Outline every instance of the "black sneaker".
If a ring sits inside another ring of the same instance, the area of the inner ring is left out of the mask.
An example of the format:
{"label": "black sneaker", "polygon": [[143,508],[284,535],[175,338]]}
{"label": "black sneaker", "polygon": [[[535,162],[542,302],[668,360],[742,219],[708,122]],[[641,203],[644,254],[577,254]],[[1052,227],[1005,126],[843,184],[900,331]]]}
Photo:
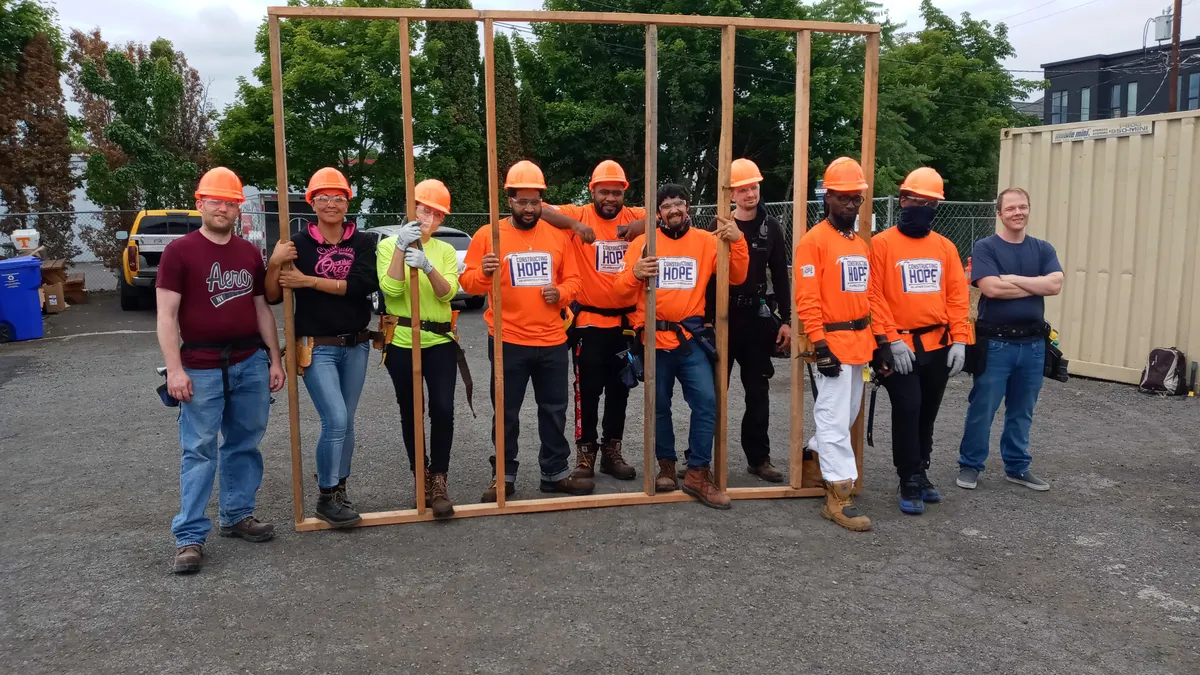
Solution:
{"label": "black sneaker", "polygon": [[917,515],[923,514],[925,509],[919,477],[915,476],[901,482],[899,489],[900,493],[899,504],[900,510],[906,514]]}
{"label": "black sneaker", "polygon": [[943,499],[939,489],[930,481],[925,471],[922,471],[918,477],[920,483],[922,500],[926,503],[938,503]]}
{"label": "black sneaker", "polygon": [[1020,474],[1010,474],[1006,473],[1006,480],[1026,487],[1036,491],[1048,491],[1051,486],[1027,470]]}
{"label": "black sneaker", "polygon": [[361,520],[361,516],[341,502],[337,500],[335,493],[323,493],[319,495],[315,514],[317,518],[329,524],[335,528],[349,527],[358,524]]}

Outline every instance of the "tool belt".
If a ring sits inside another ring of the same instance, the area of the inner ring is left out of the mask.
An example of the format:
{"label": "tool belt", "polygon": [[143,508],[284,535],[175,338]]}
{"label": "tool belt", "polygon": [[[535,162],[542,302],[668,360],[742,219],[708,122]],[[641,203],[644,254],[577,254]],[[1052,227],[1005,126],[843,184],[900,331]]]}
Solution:
{"label": "tool belt", "polygon": [[[454,331],[455,327],[455,321],[447,322],[436,322],[423,320],[419,322],[418,334],[413,336],[413,340],[419,340],[419,332],[428,332],[448,339],[455,349],[457,365],[471,412],[475,416],[473,405],[473,381],[466,358],[465,352],[462,348]],[[378,348],[384,352],[380,365],[386,360],[386,347],[392,343],[396,329],[400,324],[402,320],[406,320],[404,325],[411,326],[411,317],[385,314],[381,316],[380,324],[382,331],[381,339],[376,343]],[[456,310],[453,316],[457,316]]]}
{"label": "tool belt", "polygon": [[615,308],[606,308],[584,305],[576,301],[563,310],[563,315],[566,326],[569,350],[574,351],[579,344],[580,336],[577,331],[576,322],[580,313],[585,312],[591,313],[601,316],[620,319],[620,326],[626,333],[627,337],[632,337],[632,328],[627,316],[636,310],[636,306],[630,306]]}
{"label": "tool belt", "polygon": [[363,330],[357,333],[350,333],[333,336],[313,336],[305,338],[314,346],[353,347],[366,342],[374,340],[377,332],[368,330]]}
{"label": "tool belt", "polygon": [[250,349],[261,349],[266,347],[261,336],[255,336],[229,341],[184,341],[180,347],[181,351],[192,350],[220,350],[222,382],[224,402],[227,408],[231,403],[231,390],[229,384],[228,370],[230,365],[229,361],[233,352]]}
{"label": "tool belt", "polygon": [[[693,342],[699,345],[709,359],[715,364],[718,360],[718,354],[716,349],[715,334],[713,328],[706,326],[702,316],[692,316],[684,319],[679,322],[660,320],[655,321],[656,330],[667,330],[675,333],[685,354],[689,351]],[[685,333],[685,330],[692,335],[690,340]]]}
{"label": "tool belt", "polygon": [[942,337],[939,343],[942,347],[950,345],[950,338],[949,336],[950,328],[949,324],[936,324],[912,329],[898,329],[897,332],[906,335],[911,335],[913,338],[913,348],[915,353],[920,354],[925,352],[923,341],[919,339],[922,335],[939,330],[943,331]]}
{"label": "tool belt", "polygon": [[976,335],[989,338],[1008,339],[1019,339],[1048,336],[1049,331],[1049,324],[1043,321],[1029,324],[1003,325],[991,324],[976,321],[975,325]]}
{"label": "tool belt", "polygon": [[986,370],[990,339],[1015,340],[1042,337],[1047,347],[1045,356],[1044,375],[1065,382],[1067,360],[1063,358],[1061,351],[1053,347],[1049,337],[1051,330],[1050,324],[1044,321],[1025,324],[999,325],[976,321],[974,325],[976,339],[967,349],[963,371],[975,376],[981,375]]}
{"label": "tool belt", "polygon": [[868,316],[850,321],[827,323],[823,325],[825,332],[850,331],[859,331],[867,329],[870,325],[870,317]]}
{"label": "tool belt", "polygon": [[577,315],[581,312],[586,312],[613,318],[622,317],[636,310],[636,306],[631,306],[615,308],[603,308],[577,303],[573,303],[572,310]]}

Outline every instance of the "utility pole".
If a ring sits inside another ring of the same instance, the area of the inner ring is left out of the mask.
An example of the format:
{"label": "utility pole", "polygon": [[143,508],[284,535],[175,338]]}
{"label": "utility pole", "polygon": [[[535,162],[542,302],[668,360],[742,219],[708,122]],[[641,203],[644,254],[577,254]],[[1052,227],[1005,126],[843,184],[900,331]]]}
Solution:
{"label": "utility pole", "polygon": [[1181,18],[1182,0],[1174,0],[1174,13],[1172,19],[1172,44],[1170,58],[1168,112],[1174,112],[1178,110],[1179,82],[1179,49],[1181,26]]}

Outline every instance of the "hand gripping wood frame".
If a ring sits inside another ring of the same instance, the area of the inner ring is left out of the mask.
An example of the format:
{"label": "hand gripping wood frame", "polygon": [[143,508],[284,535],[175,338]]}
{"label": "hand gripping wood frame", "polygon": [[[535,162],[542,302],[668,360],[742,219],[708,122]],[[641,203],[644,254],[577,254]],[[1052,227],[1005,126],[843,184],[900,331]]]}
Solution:
{"label": "hand gripping wood frame", "polygon": [[[721,28],[721,129],[719,145],[718,207],[732,203],[731,177],[735,42],[737,29],[785,31],[797,33],[796,58],[793,243],[797,243],[806,230],[808,185],[810,53],[813,31],[866,36],[861,165],[872,186],[874,173],[880,29],[878,25],[730,17],[592,12],[443,10],[430,9],[336,7],[268,7],[268,16],[277,182],[278,194],[288,194],[279,25],[282,18],[391,20],[398,22],[403,100],[407,217],[415,220],[409,21],[483,21],[489,204],[491,223],[499,221],[493,42],[495,21],[642,25],[646,26],[645,187],[647,213],[653,215],[657,188],[658,26]],[[643,492],[506,501],[500,488],[495,504],[456,504],[454,518],[694,501],[680,490],[660,495],[654,491],[655,390],[656,354],[652,347],[645,352],[645,404]],[[799,354],[807,349],[802,327],[794,311],[792,320],[790,422],[790,478],[788,486],[727,489],[733,500],[823,496],[822,488],[801,488],[804,435],[804,391]],[[719,362],[717,368],[717,422],[714,443],[714,474],[719,488],[727,488],[727,436],[729,244],[722,242],[718,250],[716,328]],[[293,486],[293,509],[296,531],[327,529],[331,526],[314,518],[304,518],[297,370],[294,350],[288,350],[286,361]],[[416,509],[363,513],[360,526],[419,522],[433,520],[424,503],[424,465],[416,461]],[[420,343],[413,340],[415,446],[423,448],[423,399]],[[495,342],[502,342],[503,327],[499,275],[494,275],[492,297]],[[873,188],[868,187],[860,214],[859,235],[870,242]],[[295,343],[292,290],[284,289],[285,344]],[[861,484],[863,433],[862,406],[851,433]],[[503,408],[503,349],[495,350],[495,406]],[[420,309],[417,293],[411,293],[412,328],[419,326]],[[279,199],[279,222],[289,222],[288,200]],[[655,227],[648,227],[646,252],[655,255]],[[655,313],[655,288],[646,290],[647,315]],[[655,345],[655,323],[646,322],[645,344]],[[496,438],[504,439],[503,415],[495,415]],[[502,444],[496,444],[497,467],[504,467]],[[498,228],[492,227],[493,251],[499,248]]]}

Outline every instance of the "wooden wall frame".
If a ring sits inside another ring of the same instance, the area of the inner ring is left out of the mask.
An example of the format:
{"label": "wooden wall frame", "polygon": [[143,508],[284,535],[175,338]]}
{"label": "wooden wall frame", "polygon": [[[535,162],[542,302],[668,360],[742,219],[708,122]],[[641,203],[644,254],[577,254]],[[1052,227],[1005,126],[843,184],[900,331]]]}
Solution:
{"label": "wooden wall frame", "polygon": [[[861,163],[868,181],[873,187],[880,31],[879,25],[731,17],[593,12],[458,10],[342,7],[268,7],[268,19],[277,185],[278,194],[289,195],[284,120],[280,39],[281,18],[390,20],[398,21],[403,99],[407,217],[415,219],[409,21],[482,21],[484,26],[484,64],[490,222],[499,222],[493,43],[495,21],[643,25],[646,29],[645,199],[648,214],[654,214],[657,188],[658,26],[677,26],[721,29],[721,129],[718,153],[718,209],[731,203],[730,175],[732,151],[735,46],[737,29],[796,32],[796,101],[795,110],[793,243],[798,241],[807,228],[807,187],[812,32],[864,35],[866,39]],[[505,501],[503,488],[498,491],[496,504],[456,504],[454,518],[695,501],[680,491],[655,495],[655,349],[645,350],[643,492]],[[804,392],[800,353],[809,347],[794,310],[792,321],[790,420],[790,469],[788,485],[726,489],[733,500],[824,496],[822,488],[803,488]],[[717,369],[717,422],[714,443],[714,475],[720,488],[727,488],[727,453],[729,244],[722,242],[718,251],[716,326],[719,361]],[[296,353],[288,348],[286,362],[293,487],[293,512],[296,531],[330,529],[328,523],[304,516],[303,486]],[[362,513],[361,526],[431,521],[433,517],[424,504],[424,465],[419,456],[416,463],[416,509]],[[413,345],[415,443],[422,448],[424,411],[419,340]],[[495,342],[502,343],[503,327],[499,275],[494,276],[492,294]],[[285,345],[296,342],[292,290],[284,289]],[[860,214],[859,235],[870,242],[873,188],[868,188]],[[861,410],[851,433],[862,484],[863,415]],[[503,349],[495,349],[496,408],[503,409]],[[417,294],[411,294],[412,328],[419,326],[420,309]],[[647,228],[646,251],[653,256],[656,249],[655,228]],[[497,474],[504,475],[503,441],[496,444]],[[646,290],[648,315],[655,313],[655,288]],[[279,199],[280,222],[289,221],[288,200]],[[654,345],[655,325],[650,321],[645,330],[646,344]],[[496,439],[504,439],[503,415],[496,415]],[[492,227],[493,249],[499,249],[498,228]]]}

